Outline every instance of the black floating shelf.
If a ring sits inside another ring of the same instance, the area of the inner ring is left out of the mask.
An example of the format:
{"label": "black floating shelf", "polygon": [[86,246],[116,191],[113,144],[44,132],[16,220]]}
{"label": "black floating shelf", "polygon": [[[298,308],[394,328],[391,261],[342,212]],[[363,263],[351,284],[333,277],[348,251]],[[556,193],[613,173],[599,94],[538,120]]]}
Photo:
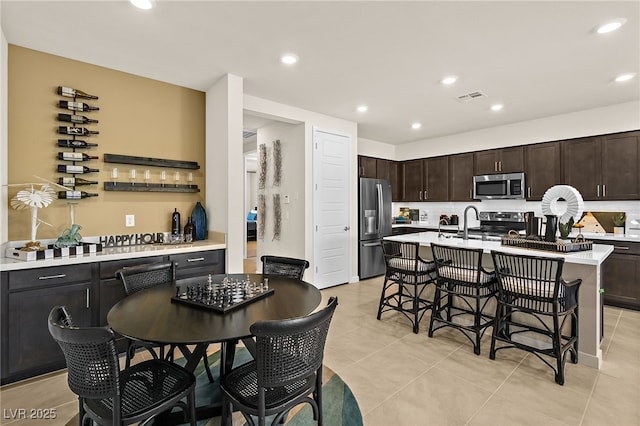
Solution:
{"label": "black floating shelf", "polygon": [[195,185],[166,184],[148,183],[150,184],[142,183],[111,182],[110,182],[104,182],[104,191],[145,192],[180,192],[191,193],[200,192],[200,189]]}
{"label": "black floating shelf", "polygon": [[150,166],[171,168],[190,169],[200,169],[198,162],[165,159],[146,157],[142,157],[113,154],[104,154],[103,159],[105,163],[111,163],[130,164]]}

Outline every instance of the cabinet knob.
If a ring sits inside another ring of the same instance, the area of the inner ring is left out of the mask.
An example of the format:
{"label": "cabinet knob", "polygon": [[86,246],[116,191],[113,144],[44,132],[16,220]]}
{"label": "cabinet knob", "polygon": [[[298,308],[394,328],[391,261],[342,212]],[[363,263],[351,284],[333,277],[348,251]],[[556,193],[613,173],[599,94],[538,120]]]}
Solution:
{"label": "cabinet knob", "polygon": [[597,188],[597,197],[600,197],[600,186],[598,183]]}
{"label": "cabinet knob", "polygon": [[606,197],[606,185],[603,184],[602,187],[602,196],[605,197]]}

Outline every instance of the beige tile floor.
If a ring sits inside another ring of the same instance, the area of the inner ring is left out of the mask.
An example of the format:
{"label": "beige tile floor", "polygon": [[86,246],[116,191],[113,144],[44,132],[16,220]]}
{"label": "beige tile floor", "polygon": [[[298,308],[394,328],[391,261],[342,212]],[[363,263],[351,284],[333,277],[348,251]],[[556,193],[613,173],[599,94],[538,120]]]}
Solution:
{"label": "beige tile floor", "polygon": [[[443,330],[430,339],[427,335],[428,317],[423,318],[420,334],[414,335],[406,318],[389,312],[379,321],[375,319],[382,278],[377,278],[322,290],[324,300],[337,294],[340,303],[331,326],[325,353],[325,364],[342,376],[358,400],[366,426],[476,425],[640,425],[640,312],[605,307],[604,365],[600,371],[578,365],[567,364],[565,386],[554,384],[552,371],[533,356],[516,350],[500,351],[495,362],[487,358],[488,336],[484,339],[482,355],[474,356],[469,342],[454,330]],[[18,408],[56,408],[56,420],[12,421],[3,417],[0,423],[18,426],[45,424],[65,425],[77,414],[76,398],[68,389],[64,371],[1,388],[0,395],[3,411]],[[242,424],[236,416],[233,424]]]}

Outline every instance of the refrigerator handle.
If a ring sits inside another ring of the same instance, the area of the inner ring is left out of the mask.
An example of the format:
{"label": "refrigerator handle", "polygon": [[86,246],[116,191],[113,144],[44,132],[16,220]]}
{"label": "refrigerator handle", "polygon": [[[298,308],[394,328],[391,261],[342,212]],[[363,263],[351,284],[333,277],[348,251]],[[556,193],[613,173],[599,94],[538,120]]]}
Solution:
{"label": "refrigerator handle", "polygon": [[378,222],[377,233],[379,234],[382,232],[383,228],[383,191],[382,184],[378,183],[376,184],[377,196],[377,210]]}

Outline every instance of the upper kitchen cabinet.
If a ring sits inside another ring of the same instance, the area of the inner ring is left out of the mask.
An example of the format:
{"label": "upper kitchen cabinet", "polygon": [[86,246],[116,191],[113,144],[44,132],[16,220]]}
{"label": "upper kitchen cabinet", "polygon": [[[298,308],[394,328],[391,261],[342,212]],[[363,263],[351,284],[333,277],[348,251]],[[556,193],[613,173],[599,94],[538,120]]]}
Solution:
{"label": "upper kitchen cabinet", "polygon": [[448,176],[449,174],[449,201],[471,201],[473,196],[472,190],[473,186],[474,160],[474,153],[471,152],[462,154],[452,155],[448,157],[449,165]]}
{"label": "upper kitchen cabinet", "polygon": [[405,161],[402,166],[402,172],[403,194],[402,201],[448,201],[448,156],[438,157]]}
{"label": "upper kitchen cabinet", "polygon": [[541,200],[547,189],[561,182],[561,144],[558,142],[550,142],[524,146],[524,155],[525,165],[524,169],[526,177],[526,196],[528,200]]}
{"label": "upper kitchen cabinet", "polygon": [[398,171],[399,167],[397,162],[391,160],[377,159],[376,164],[376,175],[378,179],[382,179],[389,180],[391,184],[392,192],[392,201],[400,201],[401,194],[400,181],[398,177]]}
{"label": "upper kitchen cabinet", "polygon": [[595,137],[589,137],[562,141],[563,182],[576,188],[585,200],[636,200],[640,198],[640,132],[636,131]]}
{"label": "upper kitchen cabinet", "polygon": [[475,167],[475,175],[522,172],[524,169],[524,151],[522,146],[516,146],[505,148],[480,151],[474,153]]}
{"label": "upper kitchen cabinet", "polygon": [[640,131],[623,133],[603,136],[601,140],[602,166],[602,185],[601,198],[616,200],[636,200],[640,199]]}
{"label": "upper kitchen cabinet", "polygon": [[377,159],[372,157],[358,156],[358,176],[368,178],[377,178]]}

